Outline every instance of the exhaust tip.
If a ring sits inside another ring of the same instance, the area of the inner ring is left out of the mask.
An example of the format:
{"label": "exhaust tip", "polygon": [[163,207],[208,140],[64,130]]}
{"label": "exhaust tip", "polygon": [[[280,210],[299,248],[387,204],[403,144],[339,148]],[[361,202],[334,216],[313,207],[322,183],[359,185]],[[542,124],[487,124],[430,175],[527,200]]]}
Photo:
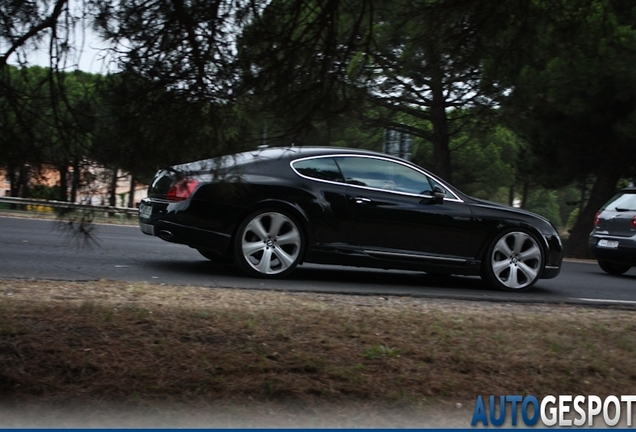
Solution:
{"label": "exhaust tip", "polygon": [[173,233],[167,230],[160,230],[159,233],[159,237],[166,240],[172,239],[174,237]]}

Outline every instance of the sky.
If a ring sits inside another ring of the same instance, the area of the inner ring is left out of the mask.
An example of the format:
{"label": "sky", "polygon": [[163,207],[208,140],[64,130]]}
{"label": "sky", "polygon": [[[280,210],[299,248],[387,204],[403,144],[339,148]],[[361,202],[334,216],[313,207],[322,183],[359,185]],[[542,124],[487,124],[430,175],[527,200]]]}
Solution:
{"label": "sky", "polygon": [[[77,69],[94,73],[106,73],[117,69],[115,64],[107,54],[107,44],[102,41],[85,20],[80,19],[69,38],[70,51],[63,68],[70,71]],[[26,64],[47,67],[51,65],[49,50],[50,34],[46,34],[44,38],[35,44],[32,38],[19,50],[11,54],[7,63],[18,66],[26,60]],[[0,39],[0,55],[4,55],[10,47],[7,41]]]}
{"label": "sky", "polygon": [[[109,57],[106,50],[107,45],[103,42],[93,33],[87,30],[88,36],[83,40],[79,37],[73,44],[73,49],[66,60],[65,69],[71,71],[77,69],[87,72],[104,74],[115,69],[115,65],[109,62]],[[48,41],[37,48],[28,50],[25,54],[29,64],[43,66],[47,67],[51,65],[48,45]],[[10,59],[9,63],[14,64],[18,63],[16,56]]]}

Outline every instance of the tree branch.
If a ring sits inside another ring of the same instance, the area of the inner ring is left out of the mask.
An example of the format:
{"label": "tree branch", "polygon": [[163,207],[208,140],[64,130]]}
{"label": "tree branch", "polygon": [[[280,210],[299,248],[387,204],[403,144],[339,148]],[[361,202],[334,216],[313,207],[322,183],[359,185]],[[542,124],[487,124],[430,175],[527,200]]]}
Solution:
{"label": "tree branch", "polygon": [[54,9],[50,15],[40,23],[33,27],[16,41],[14,42],[6,53],[0,56],[0,70],[4,68],[7,64],[7,61],[10,55],[11,55],[31,38],[35,36],[45,29],[54,27],[64,7],[68,2],[68,0],[57,0]]}

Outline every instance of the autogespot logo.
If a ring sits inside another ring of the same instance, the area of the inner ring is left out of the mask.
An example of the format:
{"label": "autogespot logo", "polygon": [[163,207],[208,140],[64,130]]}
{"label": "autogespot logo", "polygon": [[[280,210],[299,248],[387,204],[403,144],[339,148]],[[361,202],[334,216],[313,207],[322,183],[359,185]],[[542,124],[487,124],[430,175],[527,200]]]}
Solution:
{"label": "autogespot logo", "polygon": [[583,396],[561,395],[557,396],[547,395],[540,401],[536,396],[508,395],[497,396],[492,395],[487,398],[487,404],[482,396],[478,396],[475,406],[471,426],[501,426],[505,424],[513,426],[519,425],[519,413],[524,426],[534,426],[540,421],[545,426],[596,426],[604,426],[597,423],[602,420],[605,426],[616,426],[622,421],[622,425],[632,426],[632,402],[636,402],[636,395],[609,396],[605,398],[593,395]]}

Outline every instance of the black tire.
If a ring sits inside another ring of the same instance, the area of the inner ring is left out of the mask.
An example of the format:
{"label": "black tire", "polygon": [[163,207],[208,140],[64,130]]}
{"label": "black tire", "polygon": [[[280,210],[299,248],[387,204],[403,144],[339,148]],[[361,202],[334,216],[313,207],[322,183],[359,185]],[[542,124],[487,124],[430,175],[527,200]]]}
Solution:
{"label": "black tire", "polygon": [[611,275],[616,275],[618,276],[623,274],[629,270],[632,266],[626,265],[616,264],[605,261],[598,261],[598,265],[602,270]]}
{"label": "black tire", "polygon": [[289,212],[279,209],[261,209],[249,215],[241,224],[234,239],[234,251],[235,261],[240,268],[249,275],[264,278],[277,278],[285,276],[294,270],[301,261],[305,243],[305,238],[301,226]]}
{"label": "black tire", "polygon": [[528,231],[521,229],[514,229],[499,234],[493,239],[482,264],[482,278],[492,286],[504,291],[513,291],[517,292],[526,291],[536,283],[542,273],[545,260],[545,253],[537,237]]}

